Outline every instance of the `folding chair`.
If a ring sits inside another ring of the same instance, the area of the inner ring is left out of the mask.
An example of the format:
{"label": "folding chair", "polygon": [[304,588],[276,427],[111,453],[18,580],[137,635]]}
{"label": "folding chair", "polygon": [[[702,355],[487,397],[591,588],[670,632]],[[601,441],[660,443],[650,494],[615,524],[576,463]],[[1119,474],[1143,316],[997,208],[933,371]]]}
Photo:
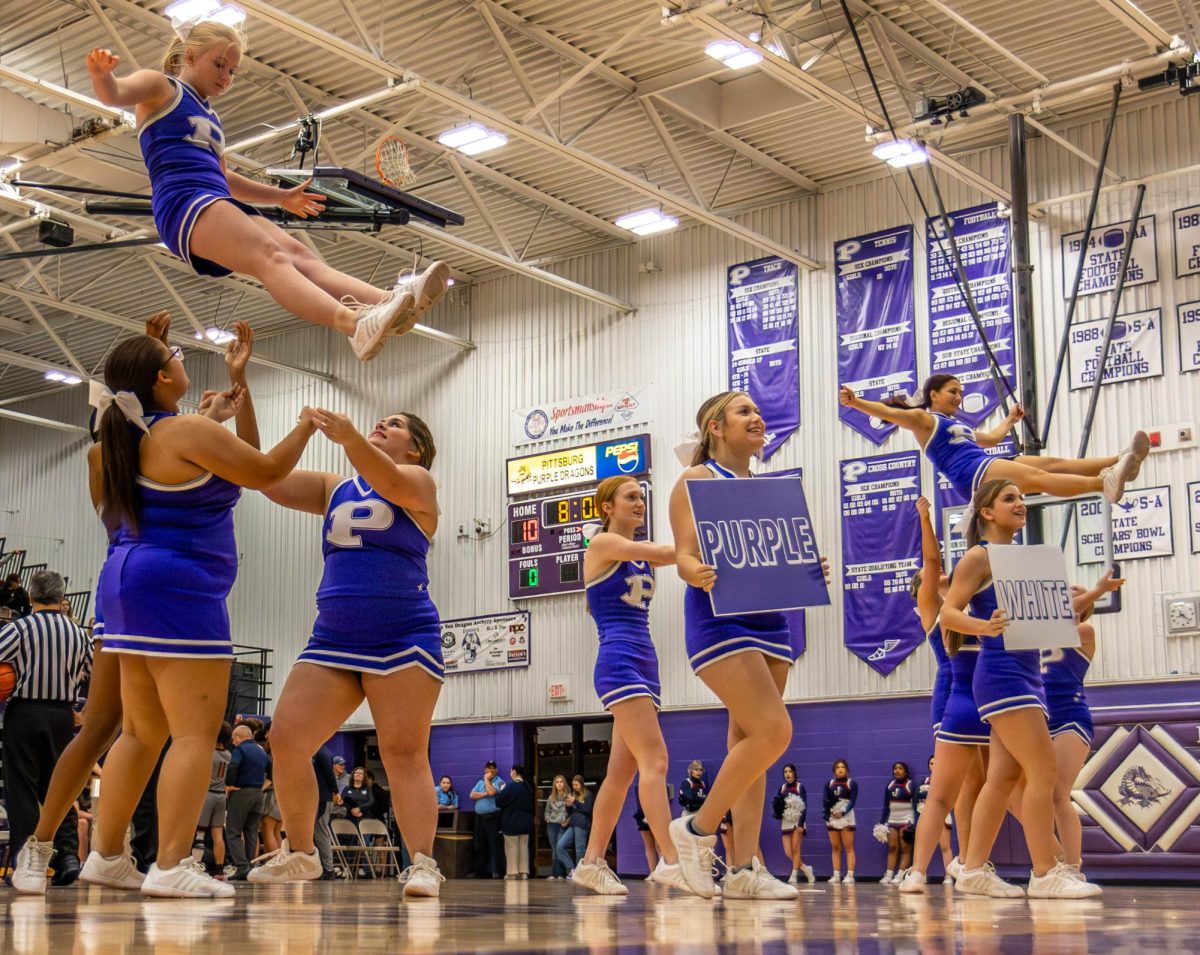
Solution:
{"label": "folding chair", "polygon": [[365,847],[355,823],[348,819],[331,819],[330,824],[332,836],[332,849],[339,864],[351,879],[357,878],[357,870],[365,851]]}
{"label": "folding chair", "polygon": [[[374,876],[378,877],[377,864],[383,874],[390,874],[392,870],[399,871],[397,856],[400,850],[393,843],[387,826],[380,820],[363,818],[359,823],[358,831],[367,860]],[[374,842],[368,842],[368,838],[373,838]]]}

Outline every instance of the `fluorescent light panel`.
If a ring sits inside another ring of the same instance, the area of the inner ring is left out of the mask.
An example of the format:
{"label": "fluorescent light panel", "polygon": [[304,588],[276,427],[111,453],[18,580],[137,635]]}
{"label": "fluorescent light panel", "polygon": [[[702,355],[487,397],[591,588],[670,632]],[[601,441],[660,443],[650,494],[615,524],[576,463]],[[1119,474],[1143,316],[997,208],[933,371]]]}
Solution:
{"label": "fluorescent light panel", "polygon": [[74,374],[51,369],[44,372],[44,378],[49,381],[60,383],[67,385],[76,385],[81,383],[82,378]]}
{"label": "fluorescent light panel", "polygon": [[928,154],[922,146],[908,139],[897,139],[879,143],[873,150],[873,155],[894,167],[899,168],[928,161]]}
{"label": "fluorescent light panel", "polygon": [[762,61],[762,56],[757,51],[750,49],[735,41],[729,40],[714,40],[705,47],[706,54],[723,62],[728,68],[736,70],[745,68]]}
{"label": "fluorescent light panel", "polygon": [[659,208],[649,208],[622,216],[615,220],[615,224],[619,227],[633,232],[638,235],[648,235],[669,230],[678,226],[679,220],[675,217],[665,215]]}
{"label": "fluorescent light panel", "polygon": [[490,129],[477,122],[472,122],[447,130],[438,136],[438,142],[447,147],[458,150],[466,155],[473,156],[505,145],[508,141],[508,136]]}

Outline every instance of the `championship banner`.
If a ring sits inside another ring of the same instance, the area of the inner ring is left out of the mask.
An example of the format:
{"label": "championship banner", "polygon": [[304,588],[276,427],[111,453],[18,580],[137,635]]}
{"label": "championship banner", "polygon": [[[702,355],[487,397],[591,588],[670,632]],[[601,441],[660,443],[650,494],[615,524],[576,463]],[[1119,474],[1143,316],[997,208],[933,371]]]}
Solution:
{"label": "championship banner", "polygon": [[441,621],[441,643],[446,674],[524,667],[529,665],[530,614],[526,611],[515,612]]}
{"label": "championship banner", "polygon": [[703,562],[716,568],[717,581],[709,595],[715,616],[784,611],[831,603],[820,562],[820,556],[800,477],[781,477],[766,479],[688,480],[686,485]]}
{"label": "championship banner", "polygon": [[771,457],[799,425],[799,381],[797,335],[798,317],[798,266],[781,258],[772,257],[732,266],[727,273],[729,368],[730,389],[746,391],[758,406],[767,429],[766,440],[761,456],[764,461]]}
{"label": "championship banner", "polygon": [[[958,491],[941,472],[935,470],[935,492],[934,496],[935,530],[940,541],[944,544],[944,532],[943,511],[947,508],[964,506],[969,503],[969,498]],[[1019,453],[1013,440],[1010,436],[996,446],[982,449],[988,457],[1011,458]],[[950,554],[952,563],[956,563],[966,551],[965,534],[955,533],[950,536]],[[953,526],[957,528],[957,520]]]}
{"label": "championship banner", "polygon": [[920,493],[920,460],[917,451],[841,461],[840,468],[845,646],[884,676],[890,673],[925,640],[909,591],[912,576],[919,566],[920,542],[919,517],[914,504]]}
{"label": "championship banner", "polygon": [[[838,339],[838,382],[867,400],[880,401],[902,390],[911,394],[917,384],[913,288],[913,227],[908,225],[834,243],[834,257],[836,265],[835,298]],[[842,422],[879,446],[898,426],[839,405],[839,416]]]}
{"label": "championship banner", "polygon": [[987,549],[998,608],[1006,613],[1010,621],[1003,634],[1005,650],[1048,650],[1081,646],[1063,554],[1056,545],[1014,545],[992,544]]}
{"label": "championship banner", "polygon": [[[1103,385],[1146,378],[1161,377],[1163,373],[1163,359],[1161,310],[1156,308],[1117,317],[1114,323],[1110,346],[1103,374]],[[1069,341],[1070,390],[1090,388],[1096,380],[1107,319],[1072,324]]]}
{"label": "championship banner", "polygon": [[[1128,220],[1094,228],[1090,236],[1087,249],[1083,250],[1084,231],[1065,234],[1061,237],[1061,249],[1064,298],[1069,300],[1081,253],[1085,256],[1079,291],[1080,297],[1113,290],[1116,286],[1125,244],[1131,222]],[[1125,288],[1156,282],[1158,278],[1157,252],[1154,215],[1139,217],[1124,284]]]}
{"label": "championship banner", "polygon": [[1181,372],[1200,371],[1200,300],[1177,305],[1178,336],[1180,367]]}
{"label": "championship banner", "polygon": [[1200,205],[1178,210],[1173,213],[1173,231],[1175,262],[1175,274],[1177,278],[1200,273]]}
{"label": "championship banner", "polygon": [[1186,487],[1188,506],[1188,521],[1190,540],[1190,553],[1195,554],[1200,553],[1200,481],[1189,483]]}
{"label": "championship banner", "polygon": [[[1113,560],[1123,561],[1152,557],[1172,556],[1174,552],[1170,492],[1169,485],[1126,491],[1121,501],[1112,505]],[[1103,562],[1103,513],[1100,501],[1091,500],[1077,503],[1075,516],[1077,560],[1080,565]]]}
{"label": "championship banner", "polygon": [[648,385],[633,389],[621,389],[547,403],[524,409],[517,409],[512,412],[512,440],[514,447],[567,437],[580,437],[597,432],[650,423],[653,417],[652,406],[652,387]]}
{"label": "championship banner", "polygon": [[[941,217],[930,217],[926,224],[931,374],[948,373],[958,378],[963,387],[963,401],[957,416],[974,427],[982,423],[1001,402],[991,375],[990,364],[958,282],[953,256]],[[1013,300],[1010,273],[1010,219],[1001,216],[996,202],[950,213],[955,240],[965,269],[970,289],[988,340],[1009,386],[1015,389]]]}

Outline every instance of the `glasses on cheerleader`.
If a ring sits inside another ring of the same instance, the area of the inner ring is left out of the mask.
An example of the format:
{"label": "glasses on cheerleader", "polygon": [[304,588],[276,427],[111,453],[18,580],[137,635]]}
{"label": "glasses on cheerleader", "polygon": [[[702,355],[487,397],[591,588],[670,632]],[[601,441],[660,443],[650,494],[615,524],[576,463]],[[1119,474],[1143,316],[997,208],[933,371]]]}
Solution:
{"label": "glasses on cheerleader", "polygon": [[172,359],[177,359],[182,363],[184,360],[184,355],[181,346],[168,346],[168,357],[159,368],[164,368],[169,364]]}

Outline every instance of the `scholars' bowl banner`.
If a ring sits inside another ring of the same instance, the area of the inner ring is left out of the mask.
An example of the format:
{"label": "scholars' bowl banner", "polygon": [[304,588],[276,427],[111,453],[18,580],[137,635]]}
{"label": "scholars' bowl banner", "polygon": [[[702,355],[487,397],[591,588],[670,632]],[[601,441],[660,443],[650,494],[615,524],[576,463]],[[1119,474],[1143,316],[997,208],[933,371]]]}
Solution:
{"label": "scholars' bowl banner", "polygon": [[[912,394],[917,385],[913,290],[913,227],[908,225],[834,243],[836,316],[838,337],[838,381],[867,400],[880,401],[900,391]],[[880,446],[897,426],[852,409],[839,406],[839,417],[845,424]]]}
{"label": "scholars' bowl banner", "polygon": [[716,568],[717,581],[710,595],[715,616],[790,610],[830,603],[801,480],[798,476],[764,479],[688,480],[686,484],[703,561]]}

